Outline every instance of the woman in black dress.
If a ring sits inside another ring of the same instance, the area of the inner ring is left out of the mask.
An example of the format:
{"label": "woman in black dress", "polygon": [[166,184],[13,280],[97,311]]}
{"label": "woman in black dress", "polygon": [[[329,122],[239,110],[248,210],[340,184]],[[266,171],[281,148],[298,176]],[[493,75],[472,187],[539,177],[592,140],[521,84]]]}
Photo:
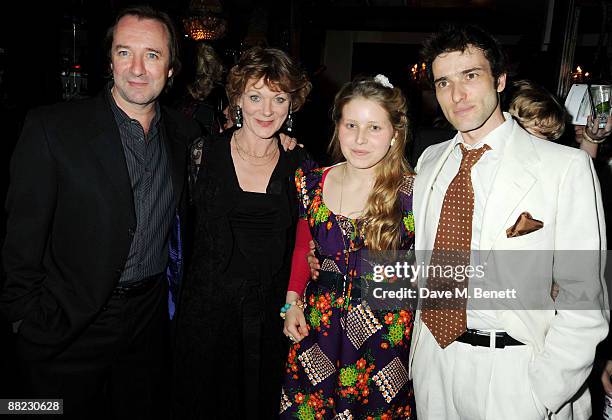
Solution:
{"label": "woman in black dress", "polygon": [[288,344],[282,333],[282,321],[279,314],[288,280],[298,206],[293,180],[296,168],[313,166],[302,147],[286,152],[279,143],[278,134],[283,127],[290,128],[293,122],[293,113],[301,107],[311,87],[305,75],[284,52],[274,49],[253,48],[244,54],[228,76],[227,93],[234,110],[235,128],[205,141],[193,199],[196,217],[193,251],[182,288],[177,315],[177,332],[174,356],[173,411],[176,419],[228,418],[271,419],[277,416],[281,377]]}

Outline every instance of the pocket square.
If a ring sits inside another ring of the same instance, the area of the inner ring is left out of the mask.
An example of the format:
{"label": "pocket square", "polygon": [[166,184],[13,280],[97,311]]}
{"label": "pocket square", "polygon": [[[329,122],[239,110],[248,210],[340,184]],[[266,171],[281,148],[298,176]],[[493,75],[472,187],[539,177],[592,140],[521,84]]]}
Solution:
{"label": "pocket square", "polygon": [[510,227],[506,230],[507,237],[509,238],[521,236],[543,228],[544,225],[542,221],[533,219],[529,212],[524,212],[520,214],[520,215],[514,225]]}

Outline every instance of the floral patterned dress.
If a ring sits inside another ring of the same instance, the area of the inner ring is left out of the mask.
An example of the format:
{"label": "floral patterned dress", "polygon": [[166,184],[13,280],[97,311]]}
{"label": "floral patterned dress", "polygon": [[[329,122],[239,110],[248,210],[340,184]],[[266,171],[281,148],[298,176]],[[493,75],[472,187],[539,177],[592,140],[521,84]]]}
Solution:
{"label": "floral patterned dress", "polygon": [[[299,168],[296,174],[296,185],[301,199],[300,217],[307,220],[316,246],[316,253],[321,265],[319,280],[309,282],[305,292],[305,314],[310,334],[290,348],[281,396],[280,419],[412,419],[416,417],[414,406],[412,384],[408,377],[408,361],[413,318],[413,310],[401,309],[389,311],[374,311],[365,299],[361,299],[356,291],[360,282],[360,261],[365,248],[360,221],[333,214],[323,202],[322,185],[326,169],[316,169],[305,174]],[[412,211],[412,176],[407,175],[399,194],[402,215],[401,226],[401,249],[411,250],[414,243],[414,223]],[[320,281],[332,277],[340,281]]]}

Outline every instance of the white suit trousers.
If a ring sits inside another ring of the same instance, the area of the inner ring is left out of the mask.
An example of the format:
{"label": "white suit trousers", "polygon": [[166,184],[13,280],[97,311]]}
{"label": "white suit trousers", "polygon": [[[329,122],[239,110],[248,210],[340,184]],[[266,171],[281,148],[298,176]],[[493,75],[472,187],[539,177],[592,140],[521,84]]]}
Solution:
{"label": "white suit trousers", "polygon": [[417,412],[419,420],[453,420],[457,419],[472,420],[539,420],[546,419],[546,409],[537,399],[531,389],[528,378],[528,364],[533,354],[531,347],[527,345],[511,346],[499,349],[454,342],[444,349],[440,347],[425,324],[423,325],[414,357],[412,369]]}

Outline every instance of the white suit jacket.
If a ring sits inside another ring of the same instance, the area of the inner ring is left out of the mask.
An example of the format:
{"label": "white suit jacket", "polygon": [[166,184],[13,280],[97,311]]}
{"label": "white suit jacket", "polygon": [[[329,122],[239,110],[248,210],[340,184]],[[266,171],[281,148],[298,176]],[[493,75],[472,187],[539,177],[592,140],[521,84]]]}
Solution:
{"label": "white suit jacket", "polygon": [[[605,226],[599,183],[590,158],[584,151],[560,145],[532,136],[513,121],[513,127],[486,203],[482,220],[480,244],[482,257],[485,261],[499,255],[496,250],[587,250],[596,251],[606,249]],[[544,272],[535,277],[542,283],[532,286],[541,299],[550,299],[550,308],[546,310],[533,310],[509,307],[505,310],[495,310],[494,313],[503,329],[516,339],[532,346],[534,354],[529,373],[530,384],[517,384],[521,386],[529,385],[536,396],[557,419],[588,418],[590,411],[590,398],[584,383],[592,368],[596,345],[607,336],[609,319],[606,288],[603,279],[603,264],[597,251],[589,254],[598,257],[590,270],[572,269],[571,264],[558,258],[544,265]],[[453,148],[453,139],[426,149],[418,161],[414,187],[415,245],[417,253],[433,249],[439,216],[427,214],[430,193],[437,176]],[[567,287],[571,289],[572,277],[580,287],[587,285],[589,299],[593,302],[592,310],[555,310],[550,294],[551,279],[555,279],[563,290],[565,280],[570,280]],[[542,272],[542,261],[525,259],[511,268],[503,267],[492,276],[509,286],[517,279],[533,274],[530,270],[537,265]],[[545,224],[543,228],[523,236],[508,238],[505,230],[514,224],[521,213],[526,211]],[[423,326],[417,310],[411,350],[410,368],[413,356],[419,349],[419,337]],[[544,253],[525,253],[539,259]]]}

